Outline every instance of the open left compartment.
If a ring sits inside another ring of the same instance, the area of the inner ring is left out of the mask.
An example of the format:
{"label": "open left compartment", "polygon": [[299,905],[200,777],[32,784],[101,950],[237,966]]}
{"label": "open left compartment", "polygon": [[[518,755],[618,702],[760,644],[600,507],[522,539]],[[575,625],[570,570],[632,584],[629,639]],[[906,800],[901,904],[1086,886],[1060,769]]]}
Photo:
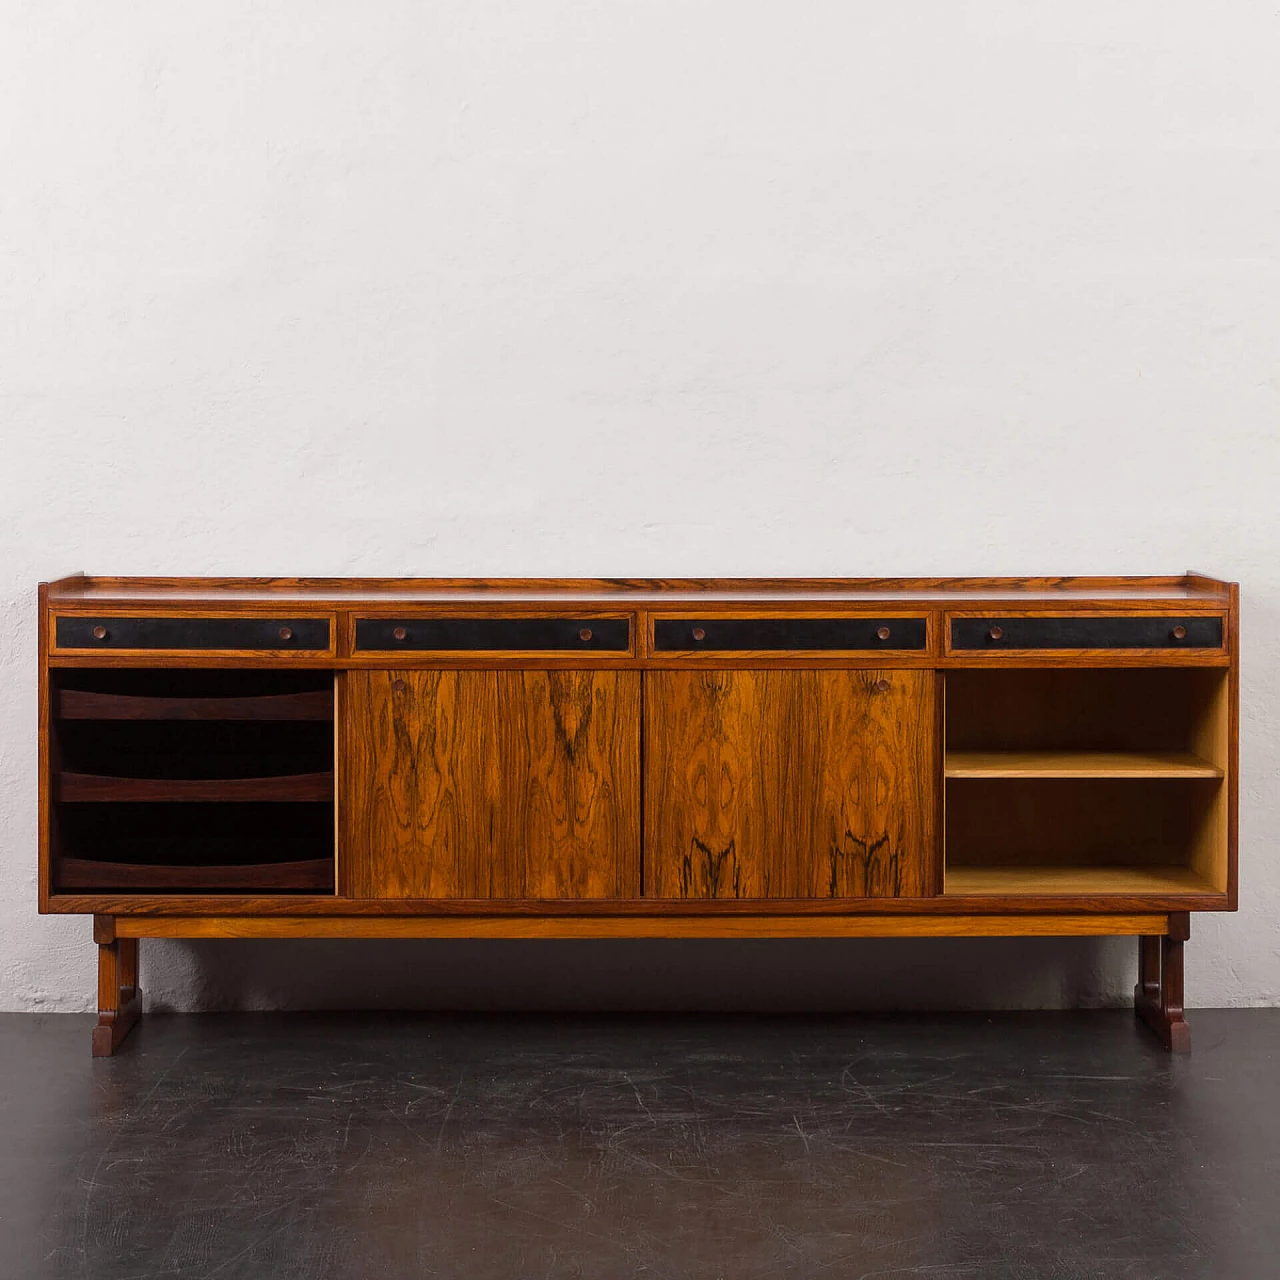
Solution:
{"label": "open left compartment", "polygon": [[330,672],[215,669],[76,669],[51,672],[51,888],[56,893],[236,892],[241,893],[332,892],[334,887],[334,675]]}
{"label": "open left compartment", "polygon": [[946,752],[944,890],[946,894],[1128,896],[1226,895],[1229,885],[1229,676],[1225,668],[1070,668],[949,670],[945,679]]}

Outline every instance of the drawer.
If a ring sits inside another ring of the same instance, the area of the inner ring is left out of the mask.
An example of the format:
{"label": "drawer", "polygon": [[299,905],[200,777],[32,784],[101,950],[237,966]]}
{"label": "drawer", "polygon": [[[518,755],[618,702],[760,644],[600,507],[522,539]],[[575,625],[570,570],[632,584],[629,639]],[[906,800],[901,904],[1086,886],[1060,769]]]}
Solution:
{"label": "drawer", "polygon": [[326,618],[168,617],[120,616],[56,616],[54,631],[56,650],[157,650],[242,651],[265,650],[322,652],[330,650],[330,620]]}
{"label": "drawer", "polygon": [[777,617],[773,618],[658,618],[654,624],[654,648],[656,652],[746,651],[860,651],[875,650],[924,651],[927,646],[927,621],[926,617],[850,618]]}
{"label": "drawer", "polygon": [[631,628],[629,617],[596,618],[422,617],[414,618],[358,618],[355,627],[355,648],[357,652],[422,651],[455,652],[463,651],[516,652],[630,652]]}
{"label": "drawer", "polygon": [[1039,650],[1221,650],[1224,642],[1224,619],[1220,616],[1123,616],[949,617],[949,650],[955,652],[989,652]]}

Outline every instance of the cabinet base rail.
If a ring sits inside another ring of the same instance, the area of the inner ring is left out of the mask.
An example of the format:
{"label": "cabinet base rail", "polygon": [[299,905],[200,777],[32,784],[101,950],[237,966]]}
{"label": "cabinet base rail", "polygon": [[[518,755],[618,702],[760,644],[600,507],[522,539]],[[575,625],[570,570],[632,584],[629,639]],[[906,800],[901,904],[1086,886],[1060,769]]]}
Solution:
{"label": "cabinet base rail", "polygon": [[1183,1010],[1183,944],[1191,935],[1188,912],[1167,913],[1022,915],[731,916],[513,917],[382,917],[94,916],[94,938],[98,945],[99,1021],[93,1032],[93,1056],[111,1056],[139,1019],[142,999],[138,984],[138,943],[140,938],[470,938],[560,939],[815,938],[1134,936],[1139,939],[1139,980],[1135,990],[1135,1013],[1170,1052],[1189,1052],[1190,1032]]}

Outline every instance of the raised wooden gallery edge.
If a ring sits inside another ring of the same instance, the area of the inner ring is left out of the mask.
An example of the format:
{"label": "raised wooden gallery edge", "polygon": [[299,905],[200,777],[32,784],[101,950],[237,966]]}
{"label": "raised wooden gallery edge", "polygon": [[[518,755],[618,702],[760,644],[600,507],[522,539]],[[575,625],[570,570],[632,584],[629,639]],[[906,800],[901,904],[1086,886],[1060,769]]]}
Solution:
{"label": "raised wooden gallery edge", "polygon": [[1019,602],[1163,601],[1222,602],[1230,596],[1230,583],[1190,571],[1183,575],[1139,576],[816,578],[368,578],[247,578],[133,577],[72,575],[48,583],[49,600],[55,603],[83,602],[88,605],[192,604],[203,609],[219,603],[238,606],[258,602],[273,610],[288,602],[339,607],[370,599],[389,605],[404,602],[468,603],[489,601],[517,603],[625,598],[668,605],[683,594],[705,601],[808,601],[941,600],[946,602],[985,599]]}

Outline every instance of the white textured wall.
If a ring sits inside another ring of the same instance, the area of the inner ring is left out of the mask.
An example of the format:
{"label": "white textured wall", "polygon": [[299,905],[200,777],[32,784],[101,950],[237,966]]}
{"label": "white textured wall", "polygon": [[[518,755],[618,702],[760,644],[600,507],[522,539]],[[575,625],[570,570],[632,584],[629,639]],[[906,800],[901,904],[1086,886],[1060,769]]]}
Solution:
{"label": "white textured wall", "polygon": [[[1280,751],[1280,12],[1274,3],[847,0],[807,3],[448,0],[354,4],[0,3],[0,1008],[81,1009],[91,1001],[89,922],[36,916],[35,582],[73,571],[180,574],[1000,574],[1206,571],[1240,579],[1245,602],[1239,915],[1196,919],[1188,977],[1191,1004],[1275,1003],[1280,999],[1278,755]],[[915,944],[301,944],[155,944],[143,963],[150,994],[164,1004],[449,1003],[640,1003],[1042,1003],[1115,1000],[1131,986],[1131,943],[932,942]]]}

